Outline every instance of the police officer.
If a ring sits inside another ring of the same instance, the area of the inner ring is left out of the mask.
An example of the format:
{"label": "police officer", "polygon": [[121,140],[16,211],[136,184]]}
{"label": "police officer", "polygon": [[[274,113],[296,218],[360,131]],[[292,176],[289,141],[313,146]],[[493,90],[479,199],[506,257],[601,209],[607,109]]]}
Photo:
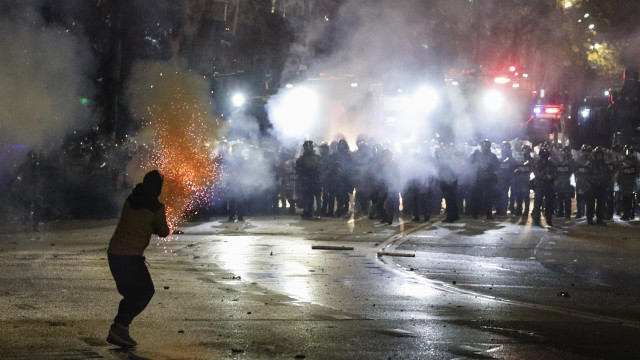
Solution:
{"label": "police officer", "polygon": [[517,163],[513,156],[511,144],[507,141],[503,141],[501,145],[501,154],[500,163],[497,175],[498,177],[496,204],[496,215],[501,216],[505,216],[509,203],[509,190],[512,182],[513,174],[517,165]]}
{"label": "police officer", "polygon": [[555,195],[554,188],[554,183],[556,175],[556,167],[550,159],[550,151],[548,147],[542,146],[539,151],[538,158],[533,168],[535,188],[534,205],[532,212],[532,217],[536,226],[541,226],[541,214],[543,206],[544,208],[544,214],[546,222],[548,226],[553,226],[552,220]]}
{"label": "police officer", "polygon": [[589,175],[590,171],[589,163],[591,159],[592,147],[587,144],[583,144],[581,148],[581,154],[575,165],[576,195],[576,204],[577,206],[576,219],[582,218],[586,213],[586,207],[588,195],[590,191]]}
{"label": "police officer", "polygon": [[557,207],[556,205],[557,216],[569,219],[571,214],[571,200],[575,191],[570,182],[571,175],[572,175],[574,166],[571,149],[568,145],[562,148],[556,164],[556,173],[555,184]]}
{"label": "police officer", "polygon": [[314,151],[314,143],[310,140],[308,140],[303,143],[303,152],[296,162],[296,173],[298,177],[298,182],[300,187],[303,213],[302,211],[302,218],[306,220],[313,218],[314,202],[316,198],[320,199],[320,194],[321,190],[320,185],[320,176],[319,172],[320,158]]}
{"label": "police officer", "polygon": [[513,175],[511,188],[515,198],[514,214],[518,216],[528,217],[529,213],[531,182],[530,178],[533,170],[533,162],[531,154],[532,150],[529,145],[522,145],[523,160],[522,163],[518,164]]}
{"label": "police officer", "polygon": [[487,139],[483,139],[480,144],[480,152],[473,155],[471,162],[475,169],[475,180],[473,188],[472,216],[476,220],[481,212],[485,215],[488,220],[493,219],[492,212],[493,202],[495,191],[495,185],[497,181],[497,171],[499,167],[499,162],[496,155],[491,152],[491,142]]}
{"label": "police officer", "polygon": [[634,153],[630,145],[626,145],[623,150],[623,157],[618,166],[616,177],[618,184],[621,197],[622,216],[621,220],[627,221],[632,219],[634,216],[634,207],[635,197],[637,190],[637,182],[640,172],[640,164]]}
{"label": "police officer", "polygon": [[245,213],[246,213],[249,181],[247,181],[247,176],[250,172],[249,154],[248,150],[243,142],[239,141],[232,145],[230,156],[227,163],[227,169],[228,173],[227,182],[228,188],[227,192],[228,200],[228,211],[229,215],[228,220],[230,222],[238,221],[243,222]]}
{"label": "police officer", "polygon": [[[606,200],[610,176],[608,164],[605,160],[605,152],[603,147],[596,147],[593,151],[593,158],[589,163],[590,171],[588,179],[590,190],[588,193],[587,202],[587,218],[589,224],[604,224],[604,220],[606,205]],[[594,213],[596,218],[596,222],[593,221]]]}
{"label": "police officer", "polygon": [[320,208],[320,214],[324,216],[333,216],[334,206],[335,208],[334,179],[335,168],[331,162],[330,149],[329,144],[324,142],[319,145],[320,154],[319,173],[320,179],[320,183],[322,190],[322,204]]}
{"label": "police officer", "polygon": [[353,153],[354,167],[354,183],[356,191],[355,195],[356,201],[359,207],[358,214],[368,214],[370,206],[369,207],[371,192],[371,184],[368,180],[370,171],[369,167],[371,162],[372,152],[368,144],[363,137],[359,137],[359,140],[357,144],[358,149]]}
{"label": "police officer", "polygon": [[438,182],[445,200],[445,212],[446,216],[443,222],[454,222],[460,219],[459,213],[457,193],[458,183],[458,176],[454,157],[451,149],[445,146],[441,146],[436,151],[436,161],[438,172]]}
{"label": "police officer", "polygon": [[336,170],[335,177],[335,195],[337,203],[337,216],[345,216],[349,210],[350,195],[353,193],[354,187],[352,176],[354,166],[348,143],[343,138],[338,142],[336,152],[332,154],[332,161],[334,164]]}
{"label": "police officer", "polygon": [[396,165],[393,161],[393,153],[388,149],[384,149],[378,156],[375,162],[375,167],[377,176],[372,188],[372,211],[379,216],[382,223],[392,224],[395,213],[398,208],[397,198],[398,191],[397,186],[398,182],[396,178],[398,174],[398,169]]}

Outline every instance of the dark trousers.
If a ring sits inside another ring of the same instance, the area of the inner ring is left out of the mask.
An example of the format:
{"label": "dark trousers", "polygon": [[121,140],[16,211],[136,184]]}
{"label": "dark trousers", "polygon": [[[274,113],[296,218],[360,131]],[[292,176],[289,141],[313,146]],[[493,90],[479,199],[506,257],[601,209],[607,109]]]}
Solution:
{"label": "dark trousers", "polygon": [[557,207],[557,216],[560,217],[570,218],[571,212],[571,204],[572,194],[564,192],[558,192],[556,197]]}
{"label": "dark trousers", "polygon": [[546,182],[542,182],[537,184],[535,189],[534,204],[532,212],[532,218],[537,222],[539,222],[541,218],[542,211],[546,220],[548,224],[551,224],[554,210],[555,197],[555,193],[552,184]]}
{"label": "dark trousers", "polygon": [[576,195],[576,199],[577,209],[576,218],[580,218],[584,216],[586,213],[587,201],[587,197],[586,192],[580,191],[578,191]]}
{"label": "dark trousers", "polygon": [[624,220],[628,220],[633,218],[634,216],[634,211],[633,213],[634,208],[635,194],[633,193],[626,193],[624,194],[623,194],[621,199],[622,217]]}
{"label": "dark trousers", "polygon": [[520,215],[525,216],[529,216],[530,198],[530,193],[528,189],[523,191],[514,191],[515,205],[514,214],[520,216]]}
{"label": "dark trousers", "polygon": [[246,204],[246,199],[241,196],[236,196],[229,199],[229,219],[232,220],[236,218],[239,220],[243,220],[245,214]]}
{"label": "dark trousers", "polygon": [[322,198],[321,215],[333,216],[335,205],[335,200],[334,191],[332,187],[327,186],[323,186],[322,191]]}
{"label": "dark trousers", "polygon": [[456,181],[452,182],[442,182],[440,186],[445,200],[445,204],[446,220],[454,221],[459,219],[459,214],[457,194],[457,188],[458,186]]}
{"label": "dark trousers", "polygon": [[477,180],[473,190],[473,199],[471,213],[474,218],[476,218],[480,215],[486,215],[487,219],[492,217],[492,213],[494,194],[494,187],[495,183],[487,180]]}
{"label": "dark trousers", "polygon": [[589,221],[593,220],[594,214],[598,222],[600,222],[603,220],[606,213],[606,208],[607,186],[599,186],[595,185],[587,195],[587,217]]}
{"label": "dark trousers", "polygon": [[312,217],[314,213],[314,205],[317,199],[318,205],[320,205],[320,195],[321,191],[311,186],[301,186],[302,208],[303,210],[302,217]]}
{"label": "dark trousers", "polygon": [[496,211],[496,215],[500,215],[502,216],[506,215],[509,203],[509,190],[510,184],[499,184],[498,189],[496,193],[496,201],[495,205]]}
{"label": "dark trousers", "polygon": [[153,283],[150,275],[145,263],[145,257],[141,256],[128,256],[108,254],[108,263],[118,291],[123,297],[119,304],[118,312],[113,322],[127,326],[129,326],[133,319],[145,309],[155,292]]}
{"label": "dark trousers", "polygon": [[356,188],[356,192],[355,196],[357,202],[360,206],[359,212],[363,214],[368,214],[370,209],[370,205],[371,191],[366,186],[362,185],[362,186]]}
{"label": "dark trousers", "polygon": [[350,195],[354,189],[350,187],[342,184],[337,186],[335,195],[337,203],[337,210],[336,215],[343,216],[347,214],[349,209]]}

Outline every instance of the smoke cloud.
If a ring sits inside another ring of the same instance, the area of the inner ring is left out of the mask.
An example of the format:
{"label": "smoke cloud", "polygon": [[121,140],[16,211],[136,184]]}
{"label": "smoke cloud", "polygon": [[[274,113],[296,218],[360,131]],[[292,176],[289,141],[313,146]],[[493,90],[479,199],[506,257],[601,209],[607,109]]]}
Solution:
{"label": "smoke cloud", "polygon": [[94,90],[87,76],[94,64],[87,43],[82,39],[59,27],[47,25],[36,10],[26,7],[21,7],[13,11],[0,13],[0,85],[0,143],[10,146],[36,147],[58,142],[67,134],[76,129],[91,127],[95,120],[90,107],[83,103],[82,99],[91,100]]}

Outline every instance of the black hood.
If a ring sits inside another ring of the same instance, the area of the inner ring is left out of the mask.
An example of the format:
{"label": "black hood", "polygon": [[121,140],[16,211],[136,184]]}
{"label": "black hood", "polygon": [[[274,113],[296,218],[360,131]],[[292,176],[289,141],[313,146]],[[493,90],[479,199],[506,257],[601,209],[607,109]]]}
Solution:
{"label": "black hood", "polygon": [[127,199],[133,209],[141,209],[145,208],[155,213],[162,205],[158,199],[162,189],[163,179],[162,175],[156,169],[146,174],[142,183],[137,184]]}

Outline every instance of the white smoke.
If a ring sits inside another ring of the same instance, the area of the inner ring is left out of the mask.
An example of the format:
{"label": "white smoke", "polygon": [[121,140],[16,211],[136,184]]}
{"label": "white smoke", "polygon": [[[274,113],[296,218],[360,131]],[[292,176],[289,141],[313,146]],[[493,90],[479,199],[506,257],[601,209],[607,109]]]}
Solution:
{"label": "white smoke", "polygon": [[38,12],[30,8],[22,8],[8,14],[0,14],[0,85],[0,143],[11,146],[38,147],[58,142],[73,130],[90,128],[94,120],[90,106],[82,103],[81,99],[91,99],[93,90],[87,74],[93,64],[88,45],[84,40],[59,27],[45,24]]}

